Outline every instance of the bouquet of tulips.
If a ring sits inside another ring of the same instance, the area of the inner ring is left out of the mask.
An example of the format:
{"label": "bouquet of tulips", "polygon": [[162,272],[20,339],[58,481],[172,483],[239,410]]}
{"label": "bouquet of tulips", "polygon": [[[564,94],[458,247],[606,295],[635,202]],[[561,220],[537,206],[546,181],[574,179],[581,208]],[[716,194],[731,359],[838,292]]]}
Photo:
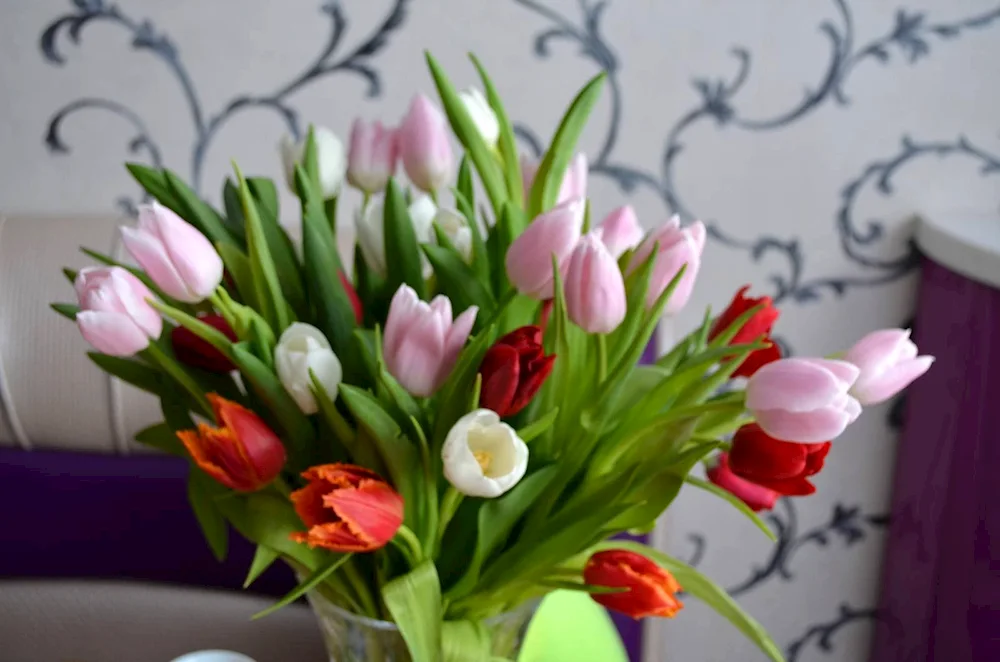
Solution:
{"label": "bouquet of tulips", "polygon": [[[683,228],[677,218],[645,234],[629,206],[594,223],[585,195],[587,163],[575,145],[604,80],[597,76],[573,100],[539,163],[519,158],[510,121],[486,72],[473,57],[485,90],[459,94],[431,56],[427,57],[444,112],[424,96],[416,97],[398,130],[357,121],[347,157],[336,135],[319,129],[284,150],[290,185],[301,203],[301,247],[279,225],[278,195],[271,180],[237,174],[223,188],[224,213],[202,200],[172,172],[133,164],[128,168],[156,203],[140,208],[137,226],[121,228],[122,240],[138,268],[88,250],[103,265],[71,273],[79,304],[53,306],[77,323],[99,368],[159,398],[165,421],[139,432],[137,440],[190,460],[190,502],[213,551],[225,556],[229,526],[258,545],[247,584],[280,558],[296,570],[302,582],[268,612],[309,593],[359,615],[395,623],[413,661],[507,659],[515,653],[483,624],[559,588],[587,593],[601,604],[636,618],[678,614],[678,591],[710,604],[775,661],[783,657],[765,631],[720,588],[693,568],[652,548],[614,536],[648,531],[685,485],[717,494],[771,535],[754,511],[770,507],[779,495],[807,495],[833,440],[870,404],[887,399],[930,366],[901,329],[875,332],[838,359],[782,358],[769,333],[779,314],[768,297],[748,298],[744,287],[720,316],[705,315],[704,323],[652,364],[638,365],[661,317],[685,307],[698,275],[706,231],[698,221]],[[352,269],[344,270],[337,248],[337,198],[345,168],[347,181],[363,193]],[[464,150],[453,180],[452,132]],[[401,159],[410,187],[393,179]],[[691,474],[703,462],[709,481]]]}

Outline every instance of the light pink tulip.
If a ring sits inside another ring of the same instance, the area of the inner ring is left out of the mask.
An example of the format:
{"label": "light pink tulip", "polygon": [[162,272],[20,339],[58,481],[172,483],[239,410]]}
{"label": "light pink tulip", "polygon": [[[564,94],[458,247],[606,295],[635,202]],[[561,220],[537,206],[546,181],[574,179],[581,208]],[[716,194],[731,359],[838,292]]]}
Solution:
{"label": "light pink tulip", "polygon": [[684,308],[690,298],[699,270],[706,237],[705,227],[699,220],[684,228],[680,228],[680,218],[675,215],[665,224],[651,232],[639,246],[629,264],[628,273],[635,271],[648,257],[658,243],[658,252],[651,279],[646,301],[647,308],[653,307],[658,298],[685,264],[687,265],[684,274],[665,307],[665,314],[675,314]]}
{"label": "light pink tulip", "polygon": [[382,190],[386,187],[388,180],[394,173],[398,156],[398,144],[396,131],[391,128],[383,127],[381,122],[366,123],[359,118],[355,120],[351,131],[347,175],[348,182],[359,189],[371,194]]}
{"label": "light pink tulip", "polygon": [[453,321],[450,299],[442,295],[435,297],[430,304],[420,300],[413,289],[402,284],[392,299],[385,327],[383,353],[387,369],[407,391],[416,396],[428,397],[437,391],[447,380],[474,324],[478,310],[475,306],[469,308]]}
{"label": "light pink tulip", "polygon": [[223,262],[210,241],[200,232],[169,209],[155,202],[140,207],[137,227],[121,227],[122,243],[157,286],[172,298],[189,303],[196,303],[205,299],[215,291],[223,278]]}
{"label": "light pink tulip", "polygon": [[453,156],[447,121],[442,111],[423,95],[417,95],[413,100],[407,114],[398,131],[399,150],[406,173],[413,184],[426,192],[433,192],[440,188],[447,182],[452,170]]}
{"label": "light pink tulip", "polygon": [[817,443],[831,440],[841,434],[849,423],[857,418],[861,410],[860,403],[847,392],[857,379],[860,371],[854,364],[843,361],[813,358],[787,358],[770,363],[757,370],[746,385],[746,408],[751,411],[760,427],[770,436],[783,441],[806,443]]}
{"label": "light pink tulip", "polygon": [[553,255],[557,259],[561,274],[565,276],[571,254],[581,236],[585,206],[584,199],[577,198],[561,204],[535,218],[512,244],[508,250],[505,262],[509,280],[519,292],[535,299],[543,300],[552,298],[554,293],[553,278]]}
{"label": "light pink tulip", "polygon": [[850,391],[863,405],[873,405],[889,399],[905,388],[929,369],[934,360],[932,356],[918,356],[917,346],[910,339],[910,331],[901,329],[883,329],[868,334],[861,339],[843,355],[843,359],[859,368],[860,375]]}
{"label": "light pink tulip", "polygon": [[[585,153],[578,153],[571,160],[561,183],[556,203],[557,205],[575,198],[586,198],[588,172],[589,166]],[[525,199],[527,200],[539,166],[539,162],[526,155],[522,155],[520,161],[522,176],[522,181]]]}
{"label": "light pink tulip", "polygon": [[139,279],[121,267],[90,267],[80,270],[74,283],[80,309],[75,318],[83,337],[101,353],[117,356],[131,356],[149,346],[150,339],[158,339],[162,331],[162,320],[159,314],[148,302],[154,295]]}
{"label": "light pink tulip", "polygon": [[628,250],[635,248],[642,242],[644,232],[631,205],[626,205],[616,209],[609,213],[594,231],[607,247],[613,257],[617,259]]}
{"label": "light pink tulip", "polygon": [[609,333],[619,326],[625,318],[627,305],[624,281],[615,259],[599,237],[592,233],[583,237],[574,250],[570,259],[565,281],[565,296],[568,316],[577,326],[590,333]]}

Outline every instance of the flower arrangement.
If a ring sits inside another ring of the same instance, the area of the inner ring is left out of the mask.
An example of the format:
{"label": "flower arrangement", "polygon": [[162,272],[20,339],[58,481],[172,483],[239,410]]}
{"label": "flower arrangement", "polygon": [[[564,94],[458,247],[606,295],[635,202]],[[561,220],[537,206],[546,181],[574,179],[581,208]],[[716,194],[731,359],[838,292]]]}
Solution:
{"label": "flower arrangement", "polygon": [[[492,82],[474,57],[485,92],[458,93],[432,57],[427,58],[444,109],[417,95],[398,129],[357,120],[347,153],[334,133],[315,128],[304,141],[281,146],[289,183],[301,203],[301,247],[280,226],[276,186],[269,180],[237,174],[223,189],[224,214],[198,197],[173,172],[132,164],[127,167],[154,200],[120,234],[137,268],[88,250],[103,265],[66,273],[76,289],[78,305],[54,304],[55,310],[75,320],[99,368],[159,397],[165,421],[139,432],[137,440],[190,460],[190,502],[214,553],[225,556],[229,526],[258,545],[247,584],[280,558],[297,570],[302,582],[265,614],[311,593],[357,615],[394,622],[415,661],[507,659],[516,653],[482,624],[558,588],[587,592],[601,604],[635,618],[677,615],[680,591],[717,609],[774,661],[782,656],[764,629],[722,590],[692,567],[639,543],[612,539],[619,533],[648,531],[685,485],[713,492],[772,535],[754,512],[772,507],[779,495],[810,495],[832,443],[867,405],[888,399],[930,367],[903,330],[876,331],[838,358],[784,358],[769,336],[779,314],[768,297],[750,298],[743,287],[721,315],[711,316],[652,365],[638,365],[660,319],[685,307],[698,277],[706,230],[699,221],[683,227],[677,217],[646,233],[630,207],[620,207],[595,224],[586,195],[587,162],[575,145],[604,80],[597,76],[573,100],[539,163],[519,158],[510,121]],[[353,269],[346,271],[337,252],[338,196],[346,172],[347,183],[363,192]],[[463,148],[455,182],[451,131]],[[400,160],[411,187],[394,179]],[[691,475],[704,462],[708,481]]]}

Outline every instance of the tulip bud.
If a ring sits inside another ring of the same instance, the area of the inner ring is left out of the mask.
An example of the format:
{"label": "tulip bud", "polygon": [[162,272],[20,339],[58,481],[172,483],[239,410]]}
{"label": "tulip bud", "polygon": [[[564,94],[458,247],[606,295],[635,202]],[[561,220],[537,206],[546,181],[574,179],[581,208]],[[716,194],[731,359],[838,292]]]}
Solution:
{"label": "tulip bud", "polygon": [[[746,297],[745,294],[750,287],[748,284],[739,290],[727,309],[714,321],[709,334],[710,341],[728,328],[740,317],[752,308],[762,306],[736,333],[729,344],[743,344],[755,342],[762,337],[767,341],[771,341],[770,335],[772,328],[780,313],[773,305],[771,298],[767,296],[756,298]],[[750,377],[762,366],[782,358],[780,348],[772,342],[769,348],[753,351],[740,365],[733,374],[734,377]]]}
{"label": "tulip bud", "polygon": [[405,389],[415,396],[428,397],[437,391],[449,377],[457,359],[472,329],[478,310],[473,305],[452,321],[451,301],[440,294],[429,304],[420,300],[413,289],[404,284],[397,290],[390,304],[383,341],[383,354],[387,369]]}
{"label": "tulip bud", "polygon": [[491,147],[495,146],[499,138],[500,130],[499,122],[496,115],[483,94],[478,88],[471,87],[459,94],[459,95],[469,115],[486,144]]}
{"label": "tulip bud", "polygon": [[154,201],[151,205],[140,205],[137,228],[121,227],[122,241],[129,252],[160,289],[172,298],[189,303],[197,303],[211,295],[223,280],[223,262],[210,241],[200,232],[169,209]]}
{"label": "tulip bud", "polygon": [[[562,180],[556,202],[557,205],[576,198],[586,198],[588,170],[589,166],[585,153],[578,153],[572,159]],[[522,154],[520,161],[524,194],[526,201],[531,190],[539,166],[539,162]]]}
{"label": "tulip bud", "polygon": [[551,372],[556,356],[545,356],[542,341],[542,330],[536,326],[523,326],[501,337],[485,354],[479,369],[482,381],[479,403],[481,407],[494,411],[501,417],[513,416],[523,409],[532,399]]}
{"label": "tulip bud", "polygon": [[817,443],[795,443],[776,439],[768,435],[756,424],[749,424],[741,427],[734,435],[731,449],[728,455],[729,465],[733,473],[742,478],[786,496],[802,496],[815,493],[816,488],[807,478],[820,472],[831,446],[831,442]]}
{"label": "tulip bud", "polygon": [[773,509],[780,495],[778,492],[740,477],[731,470],[728,453],[722,453],[717,456],[714,464],[708,468],[706,475],[712,483],[736,496],[755,512]]}
{"label": "tulip bud", "polygon": [[408,112],[401,125],[398,136],[400,153],[408,177],[415,186],[426,192],[433,192],[445,185],[451,172],[453,160],[447,122],[442,112],[425,96],[417,95],[412,102]]}
{"label": "tulip bud", "polygon": [[847,393],[858,377],[859,369],[852,364],[842,361],[812,358],[786,358],[762,366],[749,380],[746,389],[746,408],[750,410],[760,427],[769,435],[779,440],[802,443],[818,443],[836,438],[860,415],[861,409],[857,400]]}
{"label": "tulip bud", "polygon": [[131,356],[147,348],[150,341],[158,339],[162,331],[162,319],[159,314],[147,301],[155,296],[141,281],[122,267],[89,267],[80,270],[74,283],[80,309],[76,317],[77,324],[84,338],[101,353],[116,356]]}
{"label": "tulip bud", "polygon": [[308,324],[296,322],[289,326],[282,334],[274,351],[275,368],[280,381],[285,388],[305,414],[312,414],[317,412],[319,408],[313,392],[312,378],[310,373],[314,374],[328,395],[335,399],[343,376],[342,365],[326,338],[319,329]]}
{"label": "tulip bud", "polygon": [[615,259],[596,235],[588,234],[582,238],[572,254],[566,275],[565,292],[566,305],[569,318],[578,326],[589,333],[609,333],[619,326],[625,317],[627,305],[624,280]]}
{"label": "tulip bud", "polygon": [[[339,137],[329,129],[322,127],[314,127],[313,132],[317,156],[320,189],[324,198],[332,198],[338,195],[344,178],[346,167],[345,147]],[[280,145],[280,150],[288,186],[292,191],[296,190],[294,173],[296,164],[300,164],[304,156],[306,143],[304,139],[296,143],[288,136],[284,136]]]}
{"label": "tulip bud", "polygon": [[345,464],[324,464],[307,469],[302,475],[308,482],[305,487],[292,493],[291,499],[299,517],[308,528],[307,532],[295,532],[291,534],[292,541],[337,552],[368,552],[383,547],[394,537],[404,520],[404,502],[401,496],[375,473],[362,467]]}
{"label": "tulip bud", "polygon": [[[212,345],[185,327],[177,326],[171,333],[171,342],[176,358],[184,364],[211,372],[222,373],[229,373],[236,368],[229,358]],[[199,315],[197,319],[221,332],[232,342],[236,342],[238,338],[236,334],[222,316],[213,313]]]}
{"label": "tulip bud", "polygon": [[594,553],[587,562],[583,571],[584,582],[588,585],[628,589],[618,593],[590,594],[594,600],[605,607],[636,619],[652,616],[672,618],[684,606],[674,595],[682,589],[673,575],[646,557],[631,551],[614,549]]}
{"label": "tulip bud", "polygon": [[[385,254],[384,206],[381,200],[371,202],[356,215],[357,240],[368,267],[380,276],[385,277],[387,270]],[[409,204],[408,211],[417,241],[421,243],[430,243],[433,237],[433,224],[437,209],[432,199],[425,195],[419,195]],[[429,265],[424,261],[424,277],[430,276]]]}
{"label": "tulip bud", "polygon": [[471,263],[473,255],[472,232],[465,217],[454,210],[439,207],[433,221],[444,233],[448,238],[466,263]]}
{"label": "tulip bud", "polygon": [[658,244],[658,252],[649,287],[646,303],[647,307],[652,308],[659,297],[682,268],[687,265],[682,278],[675,289],[665,307],[666,314],[675,314],[684,308],[690,298],[699,269],[705,242],[705,227],[699,220],[685,228],[681,229],[679,217],[675,215],[671,220],[648,235],[638,248],[630,261],[628,272],[633,272],[646,260]]}
{"label": "tulip bud", "polygon": [[553,273],[553,256],[555,256],[563,277],[569,265],[569,259],[581,236],[585,204],[582,199],[577,198],[559,205],[535,218],[509,247],[505,261],[508,278],[517,290],[527,296],[541,300],[550,299],[554,296]]}
{"label": "tulip bud", "polygon": [[183,443],[197,465],[207,474],[225,486],[241,492],[253,492],[263,488],[278,476],[286,461],[285,449],[279,438],[258,415],[236,403],[211,393],[207,396],[212,406],[219,427],[213,427],[199,422],[197,430],[186,430],[177,432],[177,436]]}
{"label": "tulip bud", "polygon": [[362,303],[356,290],[351,282],[344,273],[343,271],[338,271],[338,276],[341,284],[352,306],[356,323],[360,326],[363,322],[364,313]]}
{"label": "tulip bud", "polygon": [[641,243],[644,233],[633,208],[628,204],[612,211],[596,228],[595,233],[607,247],[609,251],[616,260],[628,250],[635,248]]}
{"label": "tulip bud", "polygon": [[520,481],[526,472],[528,460],[528,448],[513,428],[502,422],[496,412],[486,409],[478,409],[461,417],[447,434],[442,450],[444,474],[448,481],[463,495],[487,498],[495,498],[505,493]]}
{"label": "tulip bud", "polygon": [[355,120],[352,128],[348,158],[347,179],[350,184],[369,194],[381,191],[386,187],[389,178],[394,174],[398,155],[398,144],[395,130],[384,127],[381,122],[366,123],[359,118]]}
{"label": "tulip bud", "polygon": [[889,399],[901,391],[929,369],[934,360],[932,355],[917,356],[918,350],[910,338],[910,331],[901,329],[883,329],[866,335],[844,354],[843,359],[859,367],[860,375],[850,392],[864,405],[873,405]]}

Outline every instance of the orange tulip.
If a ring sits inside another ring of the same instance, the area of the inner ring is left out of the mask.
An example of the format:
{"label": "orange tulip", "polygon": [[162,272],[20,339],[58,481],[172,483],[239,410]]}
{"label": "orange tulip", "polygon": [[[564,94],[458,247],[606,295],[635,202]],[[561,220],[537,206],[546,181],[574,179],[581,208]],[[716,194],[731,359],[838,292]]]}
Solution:
{"label": "orange tulip", "polygon": [[220,427],[213,427],[200,422],[196,430],[179,431],[177,435],[200,468],[225,486],[241,492],[252,492],[261,489],[276,478],[285,464],[286,456],[285,448],[278,437],[257,414],[234,402],[225,399],[215,394],[207,394]]}
{"label": "orange tulip", "polygon": [[673,595],[682,588],[670,573],[640,554],[625,550],[615,549],[596,553],[590,557],[583,571],[584,581],[589,585],[629,589],[619,593],[592,594],[593,599],[607,608],[637,619],[649,616],[656,616],[672,618],[684,605]]}
{"label": "orange tulip", "polygon": [[373,471],[357,466],[339,463],[315,466],[301,474],[310,483],[303,488],[292,493],[291,498],[299,517],[308,528],[307,532],[295,532],[290,537],[294,541],[339,552],[367,552],[383,547],[393,538],[404,520],[404,503],[402,497]]}

